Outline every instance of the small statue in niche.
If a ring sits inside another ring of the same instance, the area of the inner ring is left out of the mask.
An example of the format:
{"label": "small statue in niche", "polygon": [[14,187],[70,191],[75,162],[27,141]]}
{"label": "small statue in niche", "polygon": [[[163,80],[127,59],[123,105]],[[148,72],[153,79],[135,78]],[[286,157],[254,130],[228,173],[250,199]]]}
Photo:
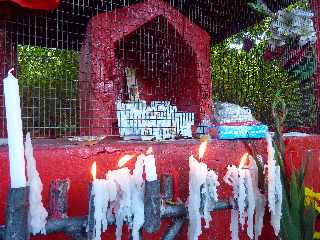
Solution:
{"label": "small statue in niche", "polygon": [[139,89],[137,80],[136,76],[136,72],[135,69],[127,67],[126,69],[125,67],[126,79],[127,86],[129,98],[130,101],[139,101]]}

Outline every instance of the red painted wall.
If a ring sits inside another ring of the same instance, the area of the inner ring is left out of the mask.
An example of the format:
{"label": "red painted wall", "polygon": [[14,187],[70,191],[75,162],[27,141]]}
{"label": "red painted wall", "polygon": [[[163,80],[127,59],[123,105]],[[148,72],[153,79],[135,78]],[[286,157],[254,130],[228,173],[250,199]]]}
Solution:
{"label": "red painted wall", "polygon": [[[97,161],[98,169],[98,177],[102,178],[105,172],[109,170],[116,169],[118,159],[125,154],[138,153],[146,150],[151,144],[155,154],[158,174],[163,173],[169,173],[175,176],[176,196],[185,201],[188,196],[188,158],[191,153],[197,153],[199,143],[194,140],[187,140],[171,141],[159,143],[134,143],[119,141],[107,141],[94,146],[77,146],[60,142],[53,140],[39,141],[35,143],[35,156],[37,160],[37,166],[44,185],[43,197],[45,206],[48,206],[49,181],[52,179],[63,178],[67,178],[71,179],[69,216],[87,215],[87,202],[86,197],[88,193],[88,184],[91,179],[90,172],[90,168],[93,161]],[[208,165],[209,168],[215,169],[218,173],[220,181],[222,184],[219,193],[221,199],[230,197],[231,191],[230,187],[223,183],[222,179],[226,171],[226,166],[231,163],[238,164],[241,157],[246,151],[244,142],[240,141],[224,141],[212,140],[209,144],[204,160]],[[298,163],[298,159],[306,152],[306,149],[312,149],[313,155],[310,166],[311,172],[307,174],[307,185],[314,187],[314,190],[320,192],[320,181],[317,177],[320,169],[320,137],[314,136],[315,137],[297,138],[286,139],[288,159],[292,159],[294,163]],[[230,214],[228,210],[223,212],[213,214],[213,221],[209,230],[204,229],[200,239],[213,239],[224,240],[230,238],[229,225]],[[7,151],[7,147],[0,147],[0,174],[1,178],[0,185],[0,223],[4,223],[5,210],[6,204],[6,195],[9,182],[9,169]],[[265,156],[266,152],[265,141],[255,141],[259,152]],[[270,227],[267,226],[264,230],[264,237],[260,239],[270,240],[274,238],[271,233]],[[112,227],[104,235],[104,239],[114,239],[114,228]],[[187,223],[179,239],[187,239]],[[56,235],[50,238],[34,238],[37,239],[68,239],[64,236]],[[135,161],[131,161],[128,166],[131,170]],[[152,236],[144,234],[145,239],[151,239]],[[153,235],[152,239],[160,239],[159,235]],[[163,233],[167,224],[163,224],[161,229]],[[128,239],[126,234],[123,239]]]}

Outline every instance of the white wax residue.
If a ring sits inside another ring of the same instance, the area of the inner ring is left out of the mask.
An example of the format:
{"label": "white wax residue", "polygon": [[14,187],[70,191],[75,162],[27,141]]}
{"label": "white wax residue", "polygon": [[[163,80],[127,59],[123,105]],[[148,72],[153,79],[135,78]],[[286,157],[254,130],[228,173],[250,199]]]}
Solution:
{"label": "white wax residue", "polygon": [[280,166],[276,166],[275,169],[275,212],[272,212],[271,215],[271,223],[274,229],[276,235],[278,235],[280,230],[281,221],[282,213],[282,186],[281,179]]}
{"label": "white wax residue", "polygon": [[247,225],[247,234],[251,240],[252,239],[254,238],[254,216],[256,205],[256,193],[254,190],[254,189],[251,176],[249,170],[245,170],[245,183],[247,190],[247,204],[248,202],[247,211],[247,218],[248,216]]}
{"label": "white wax residue", "polygon": [[271,223],[274,229],[276,236],[279,234],[280,228],[280,222],[282,214],[282,208],[281,210],[282,202],[282,186],[281,179],[280,166],[276,166],[275,152],[272,141],[272,138],[269,132],[268,134],[267,132],[266,136],[268,155],[268,198],[269,210],[271,213]]}
{"label": "white wax residue", "polygon": [[188,240],[197,240],[202,233],[201,228],[201,215],[199,210],[200,208],[201,200],[200,191],[201,185],[205,184],[207,175],[207,165],[204,163],[200,163],[192,156],[190,156],[189,161],[190,172],[189,173],[189,194],[188,207],[189,219]]}
{"label": "white wax residue", "polygon": [[20,188],[26,186],[25,163],[24,154],[23,137],[22,126],[21,112],[19,90],[18,80],[10,73],[13,69],[8,72],[8,76],[3,81],[3,87],[5,100],[6,114],[6,120],[8,140],[9,155],[10,165],[10,182],[11,188]]}
{"label": "white wax residue", "polygon": [[135,168],[133,171],[133,180],[134,182],[131,195],[132,197],[132,211],[133,217],[131,229],[132,229],[132,236],[133,240],[139,240],[139,231],[143,225],[144,223],[144,189],[143,172],[144,160],[145,156],[143,154],[139,156],[138,156],[137,160],[135,164]]}
{"label": "white wax residue", "polygon": [[209,224],[212,219],[211,216],[211,212],[210,212],[214,206],[215,202],[219,201],[218,200],[218,196],[217,189],[220,184],[218,180],[218,176],[217,175],[213,170],[209,170],[207,174],[206,181],[205,195],[206,194],[204,205],[204,211],[203,216],[206,223],[205,227],[208,228],[209,228]]}
{"label": "white wax residue", "polygon": [[239,196],[237,200],[238,200],[239,216],[239,220],[243,231],[244,228],[245,220],[246,214],[245,216],[246,203],[247,193],[246,195],[245,177],[245,170],[241,169],[239,169]]}
{"label": "white wax residue", "polygon": [[225,176],[224,177],[224,181],[229,185],[233,187],[233,200],[234,200],[233,204],[233,208],[231,211],[231,221],[230,225],[231,237],[232,240],[237,240],[239,239],[238,235],[239,227],[239,215],[238,210],[235,205],[238,201],[239,195],[239,176],[238,169],[236,166],[232,165],[227,167],[227,172]]}
{"label": "white wax residue", "polygon": [[231,240],[239,240],[239,226],[238,226],[239,224],[238,220],[239,216],[238,211],[236,209],[232,209],[231,212],[231,221],[230,226],[231,236]]}
{"label": "white wax residue", "polygon": [[[262,195],[260,192],[258,185],[258,169],[255,161],[251,156],[252,167],[251,165],[250,172],[253,186],[255,194],[255,217],[254,234],[255,240],[259,240],[258,239],[262,232],[263,224],[265,209],[266,202],[266,198],[263,193]],[[261,163],[263,163],[262,157],[258,155],[257,157],[259,158]]]}
{"label": "white wax residue", "polygon": [[255,239],[258,240],[258,239],[262,232],[263,224],[265,209],[266,202],[266,198],[263,194],[259,193],[257,194],[256,195],[256,201],[255,224],[254,229],[255,233]]}
{"label": "white wax residue", "polygon": [[156,167],[155,163],[155,159],[154,155],[148,155],[146,156],[144,161],[145,167],[146,181],[156,181],[157,179]]}
{"label": "white wax residue", "polygon": [[122,229],[124,221],[127,220],[129,224],[132,224],[132,214],[131,197],[132,181],[132,177],[128,168],[125,167],[120,169],[108,172],[107,177],[108,180],[112,180],[116,183],[118,187],[117,191],[118,193],[115,201],[112,205],[115,214],[116,226],[116,239],[121,240],[122,234]]}
{"label": "white wax residue", "polygon": [[31,140],[30,133],[27,133],[26,137],[25,148],[25,155],[27,162],[27,168],[28,184],[30,188],[29,191],[29,212],[28,221],[30,230],[34,235],[41,232],[42,234],[46,234],[45,226],[47,222],[47,218],[48,214],[42,203],[42,197],[41,192],[42,194],[43,186],[39,174],[36,168],[36,162],[33,153],[33,149]]}
{"label": "white wax residue", "polygon": [[108,181],[104,179],[97,179],[93,181],[92,190],[92,194],[94,197],[94,215],[95,223],[94,240],[100,240],[101,238],[101,233],[107,230],[108,225],[107,214],[108,207],[109,201],[113,201],[115,198],[116,192],[116,188],[115,184],[111,181]]}

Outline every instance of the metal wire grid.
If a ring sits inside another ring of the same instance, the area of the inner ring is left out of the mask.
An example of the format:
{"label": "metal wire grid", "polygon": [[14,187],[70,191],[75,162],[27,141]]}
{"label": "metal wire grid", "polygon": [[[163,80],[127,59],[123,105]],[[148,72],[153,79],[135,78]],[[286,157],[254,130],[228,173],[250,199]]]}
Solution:
{"label": "metal wire grid", "polygon": [[[2,44],[5,51],[1,53],[3,58],[1,70],[3,77],[10,66],[14,66],[17,61],[18,76],[21,88],[23,119],[25,131],[31,131],[35,137],[60,137],[77,135],[81,134],[80,124],[81,110],[79,91],[79,54],[85,34],[88,20],[99,13],[113,10],[120,7],[129,5],[129,1],[99,1],[94,4],[88,0],[66,0],[61,2],[59,9],[52,13],[41,13],[15,14],[13,19],[0,23],[1,33],[6,35]],[[155,96],[163,95],[167,98],[158,100],[169,100],[177,104],[177,97],[172,91],[179,92],[179,79],[189,75],[191,70],[180,64],[186,57],[191,59],[194,54],[188,45],[183,44],[176,31],[171,29],[166,19],[158,18],[154,22],[146,25],[128,37],[118,43],[117,52],[118,59],[125,59],[128,65],[136,64],[135,60],[144,65],[143,74],[144,78],[150,78],[155,82],[154,87],[148,90],[147,95],[157,100]],[[195,8],[188,8],[188,19],[201,21],[208,29],[216,29],[217,27],[212,20],[201,15],[200,7],[196,4]],[[106,118],[102,125],[88,116],[88,126],[94,124],[112,129],[110,135],[117,135],[117,130],[113,123],[114,119]],[[183,110],[192,109],[192,92],[184,93],[184,102],[179,104]],[[225,84],[219,79],[214,80],[215,92],[221,96],[224,94]],[[237,92],[236,97],[233,92],[226,100],[230,99],[245,98],[249,94]],[[169,0],[170,5],[183,9],[183,1]],[[247,77],[249,89],[256,91],[255,86]],[[128,95],[125,86],[121,98],[127,99]],[[2,126],[2,135],[5,136],[4,121],[1,121]],[[222,55],[220,60],[214,59],[213,65],[220,61],[219,66],[221,66]],[[212,8],[214,4],[208,0],[208,8]],[[166,82],[161,81],[162,75],[166,75]],[[165,41],[167,45],[163,45],[161,41]],[[5,118],[3,110],[1,118]],[[91,131],[84,131],[91,135]],[[4,102],[0,105],[3,109]],[[220,27],[226,24],[220,23]]]}
{"label": "metal wire grid", "polygon": [[[82,19],[89,19],[100,12],[111,11],[119,7],[130,5],[128,1],[118,2],[100,1],[95,7],[88,1],[62,1],[60,7],[53,13],[40,13],[17,14],[3,25],[8,47],[17,48],[6,54],[12,59],[2,69],[6,70],[17,62],[17,74],[20,84],[24,130],[32,132],[34,137],[57,137],[79,135],[80,131],[79,120],[81,115],[79,90],[79,52],[85,35],[86,23]],[[124,60],[130,65],[136,64],[130,59],[130,55],[135,55],[135,59],[143,66],[143,78],[153,79],[154,87],[148,89],[147,95],[151,98],[156,95],[157,97],[151,100],[168,100],[175,104],[177,97],[171,93],[179,91],[179,80],[189,74],[181,64],[186,57],[191,59],[194,54],[189,46],[184,44],[175,29],[171,29],[166,19],[158,18],[154,21],[139,29],[128,39],[119,42],[118,53],[118,58]],[[183,111],[193,101],[191,92],[185,99],[184,103],[179,103]],[[107,115],[105,120],[101,127],[114,129],[113,119],[109,120]],[[82,116],[89,119],[88,124],[100,124],[89,116]],[[117,130],[112,130],[110,135],[117,135]],[[71,25],[79,28],[70,28]],[[167,96],[164,99],[158,96]],[[165,77],[166,81],[160,79]],[[124,86],[124,95],[126,90]]]}

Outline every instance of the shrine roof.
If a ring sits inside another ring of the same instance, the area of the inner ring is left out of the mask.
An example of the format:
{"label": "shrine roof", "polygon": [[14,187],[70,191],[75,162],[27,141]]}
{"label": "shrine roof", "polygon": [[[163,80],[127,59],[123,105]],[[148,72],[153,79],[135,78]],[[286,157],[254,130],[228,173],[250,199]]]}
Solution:
{"label": "shrine roof", "polygon": [[[5,19],[8,23],[6,27],[9,31],[17,33],[17,42],[30,44],[41,45],[48,47],[64,48],[77,50],[85,32],[87,24],[91,17],[101,12],[112,11],[118,8],[126,7],[141,1],[142,0],[109,0],[105,1],[97,0],[76,0],[61,0],[58,8],[52,12],[28,9],[11,2],[0,0],[0,23]],[[209,33],[213,43],[220,42],[228,37],[249,27],[262,20],[262,17],[247,5],[249,0],[164,0],[185,15],[186,17]],[[264,0],[269,8],[274,12],[289,5],[293,0]]]}

